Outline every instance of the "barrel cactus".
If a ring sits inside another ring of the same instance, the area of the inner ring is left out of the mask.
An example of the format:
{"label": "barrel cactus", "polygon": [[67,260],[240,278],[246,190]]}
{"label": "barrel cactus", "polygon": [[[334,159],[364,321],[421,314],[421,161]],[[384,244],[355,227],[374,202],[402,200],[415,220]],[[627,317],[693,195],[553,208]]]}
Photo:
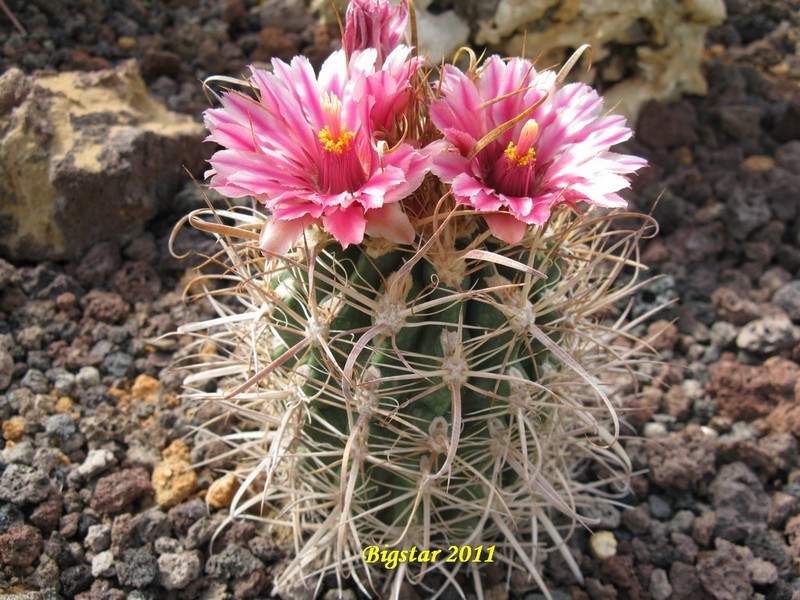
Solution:
{"label": "barrel cactus", "polygon": [[480,567],[492,562],[525,572],[546,592],[540,566],[549,552],[560,552],[579,579],[581,574],[564,541],[598,502],[608,502],[625,487],[631,464],[617,441],[621,428],[616,413],[621,377],[629,376],[639,348],[615,308],[635,286],[637,229],[617,226],[624,201],[618,194],[644,161],[608,150],[631,135],[622,118],[602,113],[602,99],[586,84],[564,82],[565,72],[538,71],[528,59],[471,58],[469,68],[433,67],[401,43],[411,6],[376,0],[353,0],[347,12],[343,49],[332,54],[316,75],[306,58],[272,62],[272,71],[253,69],[244,90],[225,89],[205,116],[211,140],[222,146],[210,160],[210,187],[231,198],[252,197],[267,210],[237,206],[193,212],[187,220],[216,236],[221,249],[211,261],[225,267],[203,294],[219,316],[183,327],[205,348],[185,379],[186,395],[230,407],[238,429],[225,438],[236,453],[238,488],[230,513],[258,519],[294,543],[294,556],[277,577],[277,589],[319,586],[326,576],[352,580],[367,594],[398,594],[404,580],[440,589],[463,584],[465,574],[480,589]]}

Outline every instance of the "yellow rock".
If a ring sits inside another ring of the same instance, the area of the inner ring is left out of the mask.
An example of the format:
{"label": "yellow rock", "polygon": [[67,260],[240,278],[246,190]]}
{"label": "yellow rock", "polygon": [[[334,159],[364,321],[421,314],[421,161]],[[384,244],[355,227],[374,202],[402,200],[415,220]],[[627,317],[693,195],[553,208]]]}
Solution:
{"label": "yellow rock", "polygon": [[55,405],[54,409],[56,413],[63,414],[70,414],[74,407],[74,401],[70,397],[66,396],[61,396],[58,400]]}
{"label": "yellow rock", "polygon": [[744,161],[744,166],[751,171],[756,173],[772,171],[776,166],[775,160],[772,157],[763,155],[754,155],[747,157]]}
{"label": "yellow rock", "polygon": [[614,535],[611,531],[602,530],[593,534],[589,540],[589,550],[596,559],[603,560],[609,558],[617,554],[617,541]]}
{"label": "yellow rock", "polygon": [[8,441],[19,441],[25,433],[25,428],[26,422],[24,418],[20,416],[16,416],[3,422],[2,427],[4,439]]}
{"label": "yellow rock", "polygon": [[129,51],[136,47],[138,41],[134,38],[129,36],[122,36],[117,40],[117,44],[120,49],[124,51]]}
{"label": "yellow rock", "polygon": [[229,474],[219,479],[212,483],[207,492],[206,499],[208,504],[214,508],[224,508],[230,506],[234,496],[239,488],[239,483],[237,478],[233,474]]}
{"label": "yellow rock", "polygon": [[189,461],[189,450],[184,442],[177,440],[162,452],[163,460],[154,468],[151,480],[155,493],[156,501],[159,506],[167,508],[176,505],[190,497],[197,487],[197,476]]}
{"label": "yellow rock", "polygon": [[0,236],[0,251],[13,260],[56,260],[80,257],[89,246],[102,240],[122,241],[134,237],[187,179],[183,164],[194,172],[202,169],[202,143],[205,129],[190,116],[174,113],[149,96],[135,59],[111,69],[88,72],[39,72],[29,76],[13,66],[0,75],[0,199],[0,220],[6,224],[4,236]]}
{"label": "yellow rock", "polygon": [[[724,0],[671,0],[667,2],[645,2],[641,0],[605,0],[601,1],[565,0],[498,0],[494,16],[477,22],[475,40],[478,45],[490,45],[500,49],[500,54],[537,56],[537,65],[561,65],[573,50],[585,43],[591,44],[591,62],[597,64],[615,56],[622,57],[622,53],[613,54],[620,46],[628,48],[632,55],[624,65],[630,71],[624,78],[604,91],[605,105],[633,120],[643,105],[650,99],[673,100],[686,93],[703,95],[708,91],[702,64],[706,33],[710,26],[724,22],[726,11]],[[588,70],[582,65],[573,69],[573,75],[583,80],[603,75],[603,69]]]}
{"label": "yellow rock", "polygon": [[145,374],[141,374],[135,380],[131,391],[132,395],[148,402],[154,403],[158,401],[158,396],[161,389],[161,384],[157,379]]}
{"label": "yellow rock", "polygon": [[191,458],[190,454],[190,450],[187,444],[181,440],[175,440],[166,449],[161,452],[164,459],[175,459],[190,462]]}
{"label": "yellow rock", "polygon": [[200,353],[206,355],[217,355],[217,348],[216,344],[212,342],[209,342],[204,344],[201,348]]}

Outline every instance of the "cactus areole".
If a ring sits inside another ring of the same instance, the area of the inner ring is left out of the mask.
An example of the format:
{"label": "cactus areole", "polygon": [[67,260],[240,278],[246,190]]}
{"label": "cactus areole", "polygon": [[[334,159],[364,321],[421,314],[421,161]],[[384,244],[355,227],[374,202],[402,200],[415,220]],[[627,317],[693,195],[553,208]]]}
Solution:
{"label": "cactus areole", "polygon": [[196,211],[187,220],[218,238],[224,272],[203,293],[219,316],[182,327],[206,349],[187,367],[186,395],[229,407],[237,430],[223,438],[236,452],[240,484],[230,514],[262,520],[280,539],[291,539],[294,557],[277,577],[277,589],[290,593],[297,585],[318,588],[328,574],[342,587],[349,578],[368,595],[398,595],[404,580],[433,591],[468,584],[481,592],[480,571],[488,562],[523,571],[548,596],[542,564],[549,552],[560,552],[579,580],[581,575],[564,541],[594,505],[623,493],[631,465],[617,440],[620,425],[614,407],[633,386],[633,366],[641,350],[616,307],[636,285],[636,244],[645,227],[619,227],[620,192],[645,161],[609,150],[632,135],[621,118],[603,113],[601,98],[586,84],[563,82],[572,60],[558,73],[539,71],[525,58],[473,60],[466,70],[433,67],[400,42],[407,28],[409,5],[375,0],[352,0],[346,18],[344,49],[333,53],[317,75],[302,56],[288,64],[274,59],[271,72],[255,69],[240,93],[227,78],[217,107],[205,112],[211,140],[222,146],[210,160],[210,187],[230,197],[252,197],[265,208]]}

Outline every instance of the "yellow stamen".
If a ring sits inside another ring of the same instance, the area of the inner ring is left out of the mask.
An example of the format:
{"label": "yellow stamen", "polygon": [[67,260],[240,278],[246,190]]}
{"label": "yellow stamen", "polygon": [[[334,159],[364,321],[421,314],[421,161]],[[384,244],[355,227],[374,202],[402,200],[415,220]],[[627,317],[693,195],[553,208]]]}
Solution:
{"label": "yellow stamen", "polygon": [[318,133],[318,138],[325,151],[338,154],[342,154],[345,150],[349,148],[351,139],[355,136],[355,132],[348,131],[345,124],[342,124],[337,135],[332,134],[329,126],[325,125]]}
{"label": "yellow stamen", "polygon": [[517,150],[517,146],[514,142],[510,142],[504,152],[509,162],[513,163],[517,166],[526,166],[535,161],[536,157],[535,149],[531,146],[523,155],[518,155]]}

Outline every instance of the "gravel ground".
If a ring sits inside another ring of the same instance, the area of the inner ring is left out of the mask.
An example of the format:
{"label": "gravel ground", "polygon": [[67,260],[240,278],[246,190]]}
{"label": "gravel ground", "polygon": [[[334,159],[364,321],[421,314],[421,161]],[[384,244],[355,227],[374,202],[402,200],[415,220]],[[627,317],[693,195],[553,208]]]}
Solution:
{"label": "gravel ground", "polygon": [[[654,209],[663,233],[644,247],[644,261],[664,277],[638,294],[635,312],[672,299],[677,302],[647,325],[664,362],[627,417],[640,437],[625,442],[638,471],[626,507],[602,512],[600,528],[617,543],[616,555],[603,558],[598,538],[579,530],[571,543],[586,578],[580,586],[554,557],[545,570],[556,599],[800,599],[800,213],[800,4],[795,0],[727,0],[729,20],[709,32],[706,62],[709,94],[670,104],[652,103],[643,109],[630,150],[646,156],[653,166],[638,178],[631,201],[641,210]],[[265,598],[286,551],[251,524],[235,522],[215,537],[230,497],[203,462],[225,452],[218,442],[191,436],[196,426],[224,413],[215,406],[193,407],[179,400],[179,374],[166,368],[186,344],[180,337],[158,339],[181,323],[202,317],[205,307],[183,302],[187,264],[169,257],[166,240],[177,215],[164,215],[123,249],[100,243],[76,264],[0,264],[0,590],[20,598]],[[318,63],[335,42],[336,32],[319,28],[303,2],[206,1],[12,0],[7,3],[27,31],[25,37],[0,17],[1,68],[97,69],[131,57],[138,59],[151,91],[174,109],[198,116],[207,105],[197,81],[209,73],[241,73],[247,63],[304,52]],[[491,598],[542,598],[522,581],[491,587],[503,574],[488,572]],[[206,240],[188,231],[179,239],[179,248],[203,249]],[[214,428],[220,434],[232,425],[222,418]]]}

